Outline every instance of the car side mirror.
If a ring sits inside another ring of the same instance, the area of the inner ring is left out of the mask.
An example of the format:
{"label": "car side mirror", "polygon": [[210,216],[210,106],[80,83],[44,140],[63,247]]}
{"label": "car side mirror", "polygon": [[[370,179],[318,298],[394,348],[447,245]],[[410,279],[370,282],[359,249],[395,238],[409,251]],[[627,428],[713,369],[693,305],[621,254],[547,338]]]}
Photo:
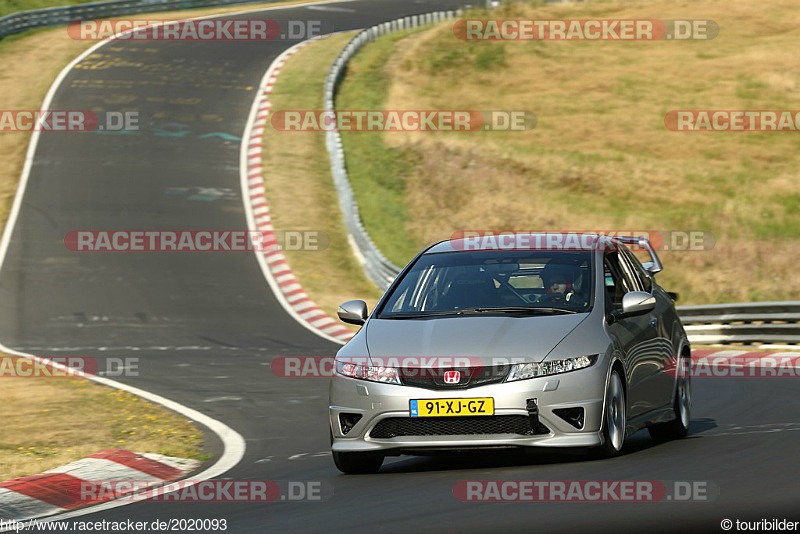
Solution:
{"label": "car side mirror", "polygon": [[626,316],[631,316],[640,315],[652,311],[656,305],[656,298],[650,293],[637,291],[633,291],[624,295],[622,301],[622,313]]}
{"label": "car side mirror", "polygon": [[608,318],[609,324],[623,318],[645,314],[655,309],[656,303],[656,299],[651,293],[639,291],[631,291],[624,295],[622,301],[622,309],[613,311]]}
{"label": "car side mirror", "polygon": [[674,292],[667,292],[667,295],[675,302],[677,302],[679,298],[679,297],[678,293]]}
{"label": "car side mirror", "polygon": [[663,267],[659,264],[657,266],[655,262],[646,262],[642,264],[645,270],[652,276],[662,271]]}
{"label": "car side mirror", "polygon": [[368,311],[367,304],[361,300],[350,300],[340,305],[337,310],[337,314],[340,320],[346,323],[357,325],[362,325],[366,322],[368,315]]}

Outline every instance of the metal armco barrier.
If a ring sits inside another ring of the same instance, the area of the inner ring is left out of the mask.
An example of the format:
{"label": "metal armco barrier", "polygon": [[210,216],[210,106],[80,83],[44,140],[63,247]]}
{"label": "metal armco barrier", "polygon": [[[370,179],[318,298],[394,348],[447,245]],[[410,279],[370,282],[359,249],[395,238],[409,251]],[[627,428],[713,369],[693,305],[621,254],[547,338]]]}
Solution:
{"label": "metal armco barrier", "polygon": [[[387,260],[371,239],[362,223],[347,172],[341,137],[338,131],[328,131],[326,135],[326,143],[330,158],[333,177],[350,242],[357,256],[362,263],[368,277],[382,289],[386,289],[400,272],[400,268]],[[381,36],[400,31],[435,24],[461,15],[460,11],[439,12],[417,15],[391,21],[363,30],[350,41],[336,58],[326,79],[324,91],[324,106],[326,111],[335,111],[335,92],[342,78],[346,65],[361,47]]]}
{"label": "metal armco barrier", "polygon": [[137,14],[190,9],[215,6],[262,3],[273,3],[280,0],[112,0],[104,2],[97,2],[17,12],[0,18],[0,39],[12,34],[18,33],[31,29],[64,25],[76,20],[86,20],[115,17]]}
{"label": "metal armco barrier", "polygon": [[701,344],[757,343],[762,344],[800,344],[800,301],[789,301],[785,302],[768,302],[694,306],[683,306],[677,308],[691,342]]}

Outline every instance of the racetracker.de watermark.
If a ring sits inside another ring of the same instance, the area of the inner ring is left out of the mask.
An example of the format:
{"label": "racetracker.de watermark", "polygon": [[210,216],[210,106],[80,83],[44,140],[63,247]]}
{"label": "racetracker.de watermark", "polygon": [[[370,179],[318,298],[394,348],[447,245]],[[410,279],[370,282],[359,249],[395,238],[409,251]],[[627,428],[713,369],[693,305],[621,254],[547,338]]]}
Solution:
{"label": "racetracker.de watermark", "polygon": [[[459,370],[459,381],[482,374],[486,366],[482,358],[466,356],[439,357],[397,356],[395,357],[366,357],[360,358],[352,357],[338,361],[339,368],[349,376],[368,375],[388,372],[396,374],[398,378],[430,378],[444,380],[446,373]],[[283,378],[302,378],[319,377],[328,378],[334,375],[337,363],[332,356],[278,356],[271,362],[270,368],[274,375]],[[503,359],[497,358],[488,366],[507,365],[514,363],[522,363],[523,359],[518,362],[512,362],[513,359]]]}
{"label": "racetracker.de watermark", "polygon": [[672,110],[665,115],[664,123],[668,130],[680,132],[795,132],[800,131],[800,110]]}
{"label": "racetracker.de watermark", "polygon": [[270,120],[273,129],[284,132],[321,132],[325,131],[360,132],[509,132],[529,131],[535,128],[537,121],[536,115],[532,111],[518,110],[502,110],[486,111],[464,110],[340,110],[334,111],[312,110],[284,110],[273,113]]}
{"label": "racetracker.de watermark", "polygon": [[70,22],[67,26],[68,35],[75,40],[97,41],[114,37],[118,40],[149,41],[263,41],[286,40],[304,40],[334,31],[329,27],[323,27],[323,21],[309,21],[293,20],[284,23],[284,28],[277,20],[250,19],[157,20],[139,19],[101,20],[77,20]]}
{"label": "racetracker.de watermark", "polygon": [[[611,244],[598,241],[597,236],[616,237],[633,237],[646,239],[654,250],[663,251],[709,251],[717,244],[714,235],[709,232],[693,230],[623,230],[547,231],[537,232],[490,230],[462,230],[453,233],[450,237],[450,242],[455,250],[593,250],[597,248],[614,248]],[[635,251],[644,250],[638,243],[625,243],[628,248]]]}
{"label": "racetracker.de watermark", "polygon": [[522,40],[545,41],[615,41],[712,40],[719,34],[719,25],[712,20],[601,19],[463,19],[454,22],[453,33],[457,38],[467,41],[513,41]]}
{"label": "racetracker.de watermark", "polygon": [[612,480],[461,480],[453,486],[453,497],[466,502],[662,502],[666,501],[699,502],[707,502],[715,499],[719,494],[719,488],[715,483],[707,481]]}
{"label": "racetracker.de watermark", "polygon": [[48,132],[77,132],[104,131],[121,131],[128,130],[135,131],[139,129],[139,112],[116,112],[112,111],[96,113],[88,110],[0,110],[0,132],[29,132],[33,131]]}
{"label": "racetracker.de watermark", "polygon": [[738,351],[710,351],[705,350],[692,352],[692,358],[670,359],[665,367],[666,373],[670,376],[689,376],[695,378],[787,378],[795,378],[800,377],[800,353],[796,352],[762,353]]}
{"label": "racetracker.de watermark", "polygon": [[136,357],[111,357],[96,359],[92,357],[74,356],[62,356],[47,358],[29,358],[0,355],[0,378],[55,378],[94,375],[110,377],[124,377],[140,376],[140,359]]}
{"label": "racetracker.de watermark", "polygon": [[274,232],[209,230],[203,231],[163,231],[149,230],[133,231],[121,230],[89,231],[75,231],[68,232],[64,238],[64,244],[68,250],[76,252],[235,252],[258,251],[262,252],[283,251],[317,251],[324,250],[330,245],[330,240],[326,233],[319,231],[278,231]]}
{"label": "racetracker.de watermark", "polygon": [[334,492],[332,486],[322,481],[231,480],[206,480],[202,481],[184,480],[157,486],[152,480],[105,480],[101,481],[81,480],[80,485],[80,501],[92,503],[110,500],[164,502],[263,502],[286,501],[321,501],[330,498]]}

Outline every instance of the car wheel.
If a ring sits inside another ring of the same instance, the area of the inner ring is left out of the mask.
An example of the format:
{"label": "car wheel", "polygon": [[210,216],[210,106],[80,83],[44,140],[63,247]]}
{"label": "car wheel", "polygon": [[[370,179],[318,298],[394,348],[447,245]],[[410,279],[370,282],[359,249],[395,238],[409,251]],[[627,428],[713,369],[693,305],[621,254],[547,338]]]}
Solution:
{"label": "car wheel", "polygon": [[690,411],[692,402],[691,385],[691,381],[689,376],[680,376],[678,380],[675,397],[673,403],[673,408],[675,415],[675,419],[665,423],[659,423],[648,428],[649,433],[652,438],[657,441],[665,441],[682,438],[687,435],[690,421]]}
{"label": "car wheel", "polygon": [[342,452],[332,451],[333,460],[337,468],[342,472],[346,474],[366,474],[377,473],[382,465],[384,458],[383,454],[358,452]]}
{"label": "car wheel", "polygon": [[626,405],[625,392],[619,371],[613,370],[611,374],[606,392],[603,414],[602,432],[604,444],[590,450],[594,458],[611,458],[619,455],[624,445],[626,424]]}

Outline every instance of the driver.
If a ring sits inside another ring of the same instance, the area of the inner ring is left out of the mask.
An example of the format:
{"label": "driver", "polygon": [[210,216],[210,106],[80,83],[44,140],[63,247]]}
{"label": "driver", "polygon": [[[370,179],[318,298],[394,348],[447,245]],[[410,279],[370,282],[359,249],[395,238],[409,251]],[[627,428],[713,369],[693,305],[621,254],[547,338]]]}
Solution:
{"label": "driver", "polygon": [[565,276],[561,273],[555,273],[550,277],[548,290],[549,288],[551,294],[559,294],[563,295],[567,293],[567,281]]}
{"label": "driver", "polygon": [[551,273],[547,278],[546,293],[543,298],[549,302],[569,302],[574,295],[571,284],[569,284],[566,275],[562,272],[556,271]]}

